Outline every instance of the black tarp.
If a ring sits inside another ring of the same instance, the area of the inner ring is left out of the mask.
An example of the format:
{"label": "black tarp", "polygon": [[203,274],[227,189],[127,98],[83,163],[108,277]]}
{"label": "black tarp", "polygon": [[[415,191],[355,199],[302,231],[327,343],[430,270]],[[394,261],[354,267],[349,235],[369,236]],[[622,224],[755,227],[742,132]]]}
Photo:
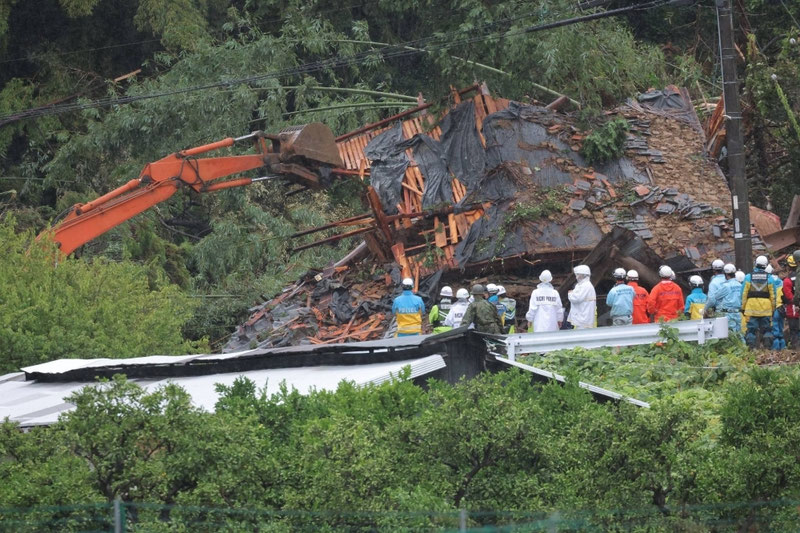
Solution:
{"label": "black tarp", "polygon": [[570,159],[576,166],[587,167],[583,158],[555,135],[549,133],[546,126],[557,121],[555,113],[542,107],[526,105],[511,102],[508,108],[487,116],[483,124],[483,134],[486,142],[487,162],[488,168],[494,168],[506,161],[513,161],[526,164],[534,173],[536,182],[541,186],[550,187],[572,183],[573,175],[557,167],[553,160],[557,158]]}
{"label": "black tarp", "polygon": [[410,142],[414,147],[414,159],[418,163],[421,172],[425,178],[425,188],[423,192],[422,202],[423,208],[432,208],[438,204],[452,202],[452,178],[440,143],[427,135],[416,135]]}
{"label": "black tarp", "polygon": [[402,202],[402,182],[406,169],[410,162],[403,147],[404,139],[401,125],[399,121],[393,128],[382,133],[371,140],[364,149],[364,154],[371,160],[370,175],[370,183],[377,193],[383,205],[384,211],[389,214],[397,214],[397,204]]}
{"label": "black tarp", "polygon": [[458,244],[453,255],[457,263],[461,268],[468,263],[473,263],[491,259],[495,257],[505,257],[520,254],[526,252],[527,248],[523,240],[521,227],[507,228],[505,214],[508,207],[508,203],[492,205],[484,215],[470,226],[468,233]]}
{"label": "black tarp", "polygon": [[487,168],[486,155],[476,128],[474,102],[470,100],[455,107],[443,119],[441,125],[442,134],[440,140],[448,167],[451,173],[457,177],[469,190],[480,180]]}

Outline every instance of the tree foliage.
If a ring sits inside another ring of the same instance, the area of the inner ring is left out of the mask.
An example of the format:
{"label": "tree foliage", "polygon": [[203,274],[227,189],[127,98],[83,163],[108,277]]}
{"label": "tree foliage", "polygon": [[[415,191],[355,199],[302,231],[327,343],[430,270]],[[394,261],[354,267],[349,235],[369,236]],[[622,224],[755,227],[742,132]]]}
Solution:
{"label": "tree foliage", "polygon": [[189,353],[200,347],[184,341],[180,328],[192,314],[193,303],[175,286],[162,279],[150,280],[145,269],[131,262],[116,263],[104,260],[59,259],[57,250],[47,241],[34,242],[31,231],[16,233],[14,219],[7,217],[0,224],[0,309],[0,343],[3,347],[0,373],[15,371],[23,366],[41,363],[54,358],[129,357],[159,353]]}
{"label": "tree foliage", "polygon": [[[147,390],[121,377],[83,389],[67,399],[77,407],[54,426],[20,434],[11,423],[0,426],[0,468],[5,480],[0,489],[0,510],[4,506],[109,501],[119,496],[126,501],[179,505],[175,507],[143,508],[130,519],[144,529],[178,528],[219,519],[210,511],[215,506],[273,510],[277,515],[240,513],[229,517],[231,528],[264,527],[267,523],[338,530],[446,527],[435,514],[467,509],[474,527],[558,512],[559,520],[589,529],[641,528],[650,531],[701,530],[723,523],[745,528],[756,523],[771,530],[796,530],[796,510],[749,504],[754,501],[796,500],[800,489],[797,467],[798,377],[792,369],[749,370],[719,388],[718,404],[707,415],[680,395],[668,396],[645,409],[623,403],[598,404],[570,378],[566,386],[532,384],[529,375],[517,371],[489,374],[455,385],[431,382],[426,390],[412,384],[405,373],[395,382],[359,387],[344,381],[335,392],[314,391],[304,396],[285,387],[271,397],[247,378],[220,386],[215,415],[192,406],[185,392],[172,384]],[[507,515],[478,512],[503,509]],[[37,491],[36,482],[49,481]]]}

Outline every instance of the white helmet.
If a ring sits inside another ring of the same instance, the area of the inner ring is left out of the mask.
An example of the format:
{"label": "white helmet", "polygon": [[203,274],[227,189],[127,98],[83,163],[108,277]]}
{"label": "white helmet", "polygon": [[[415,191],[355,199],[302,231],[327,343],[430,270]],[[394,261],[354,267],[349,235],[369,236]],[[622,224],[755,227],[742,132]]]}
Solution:
{"label": "white helmet", "polygon": [[624,268],[616,268],[613,272],[613,277],[616,279],[623,280],[626,276],[626,272]]}
{"label": "white helmet", "polygon": [[765,270],[766,273],[771,274],[773,273],[774,269],[772,265],[770,264],[768,264]]}
{"label": "white helmet", "polygon": [[503,285],[498,285],[498,290],[497,292],[498,296],[501,296],[506,294],[506,291]]}
{"label": "white helmet", "polygon": [[491,294],[496,294],[498,291],[498,287],[496,284],[492,283],[487,283],[486,288],[487,292]]}
{"label": "white helmet", "polygon": [[755,262],[755,266],[758,267],[762,268],[766,268],[769,262],[767,257],[763,255],[761,255],[756,258]]}
{"label": "white helmet", "polygon": [[674,273],[670,267],[666,265],[662,265],[659,269],[659,276],[662,278],[666,278],[664,279],[671,278],[674,274]]}
{"label": "white helmet", "polygon": [[739,270],[735,272],[735,278],[738,282],[742,283],[745,279],[745,275],[743,271]]}
{"label": "white helmet", "polygon": [[404,278],[401,284],[404,289],[409,289],[413,288],[414,284],[414,282],[412,278]]}
{"label": "white helmet", "polygon": [[543,270],[539,276],[539,280],[544,283],[548,283],[552,281],[553,277],[550,271],[548,270]]}
{"label": "white helmet", "polygon": [[725,264],[723,270],[725,274],[734,274],[736,271],[736,266],[731,263]]}
{"label": "white helmet", "polygon": [[453,294],[452,288],[448,286],[444,286],[440,291],[440,296],[452,298]]}
{"label": "white helmet", "polygon": [[720,271],[724,268],[724,264],[722,260],[720,259],[715,259],[712,263],[711,265],[712,269],[716,271]]}
{"label": "white helmet", "polygon": [[633,269],[632,269],[628,271],[626,275],[628,280],[634,280],[634,281],[639,279],[639,275],[637,271]]}
{"label": "white helmet", "polygon": [[581,275],[590,276],[591,272],[590,268],[586,265],[581,264],[574,267],[573,271],[576,276]]}
{"label": "white helmet", "polygon": [[689,279],[690,284],[694,287],[702,287],[704,283],[702,278],[698,275],[692,275]]}
{"label": "white helmet", "polygon": [[459,299],[465,300],[469,298],[470,295],[468,290],[465,288],[459,288],[456,293],[456,297]]}

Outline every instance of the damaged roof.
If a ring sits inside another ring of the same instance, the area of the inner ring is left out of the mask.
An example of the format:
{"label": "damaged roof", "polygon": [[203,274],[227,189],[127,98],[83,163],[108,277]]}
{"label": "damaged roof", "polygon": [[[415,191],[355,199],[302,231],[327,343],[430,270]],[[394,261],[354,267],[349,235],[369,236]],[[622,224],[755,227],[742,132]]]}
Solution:
{"label": "damaged roof", "polygon": [[[430,303],[442,280],[466,280],[511,264],[532,265],[566,275],[605,238],[613,236],[616,250],[634,250],[643,271],[667,262],[679,273],[703,269],[713,258],[734,261],[729,187],[717,163],[708,155],[706,136],[686,90],[672,87],[646,93],[604,114],[626,120],[629,129],[622,157],[591,166],[580,152],[587,133],[578,127],[576,117],[548,107],[492,97],[484,84],[451,93],[452,106],[437,117],[426,113],[429,104],[337,138],[338,148],[347,171],[367,184],[364,202],[370,212],[325,227],[359,227],[342,235],[363,234],[364,241],[346,260],[311,273],[262,306],[235,333],[224,350],[231,351],[247,347],[348,342],[384,337],[391,322],[391,301],[400,277],[414,277],[418,292]],[[595,276],[602,276],[609,266],[601,261],[608,253],[594,253]],[[754,250],[765,248],[756,233]],[[334,236],[300,248],[334,240]]]}

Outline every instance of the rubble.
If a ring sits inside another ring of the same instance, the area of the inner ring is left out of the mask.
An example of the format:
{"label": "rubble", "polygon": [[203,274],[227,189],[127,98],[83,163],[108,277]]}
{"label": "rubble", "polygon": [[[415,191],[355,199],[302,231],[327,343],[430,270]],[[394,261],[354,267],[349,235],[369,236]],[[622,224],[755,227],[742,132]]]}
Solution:
{"label": "rubble", "polygon": [[[554,110],[493,97],[482,84],[451,93],[452,105],[439,119],[427,113],[428,104],[336,139],[346,172],[368,184],[363,203],[368,212],[323,227],[356,227],[333,237],[295,247],[303,249],[353,235],[362,235],[361,255],[310,273],[264,305],[233,335],[225,350],[307,343],[334,343],[377,338],[391,333],[391,304],[401,277],[413,277],[429,309],[442,280],[461,287],[492,274],[503,281],[510,296],[526,302],[533,284],[524,280],[549,267],[559,281],[569,277],[572,265],[584,260],[606,236],[614,235],[615,255],[601,249],[593,263],[603,266],[592,275],[600,281],[610,266],[602,257],[619,257],[624,248],[641,270],[666,262],[681,275],[707,267],[712,258],[734,261],[729,188],[716,162],[706,155],[706,137],[686,91],[673,87],[649,92],[607,113],[626,120],[630,126],[624,154],[618,159],[591,167],[579,152],[585,135],[571,116]],[[319,229],[315,228],[294,235],[298,238]],[[757,235],[753,243],[764,247]]]}

